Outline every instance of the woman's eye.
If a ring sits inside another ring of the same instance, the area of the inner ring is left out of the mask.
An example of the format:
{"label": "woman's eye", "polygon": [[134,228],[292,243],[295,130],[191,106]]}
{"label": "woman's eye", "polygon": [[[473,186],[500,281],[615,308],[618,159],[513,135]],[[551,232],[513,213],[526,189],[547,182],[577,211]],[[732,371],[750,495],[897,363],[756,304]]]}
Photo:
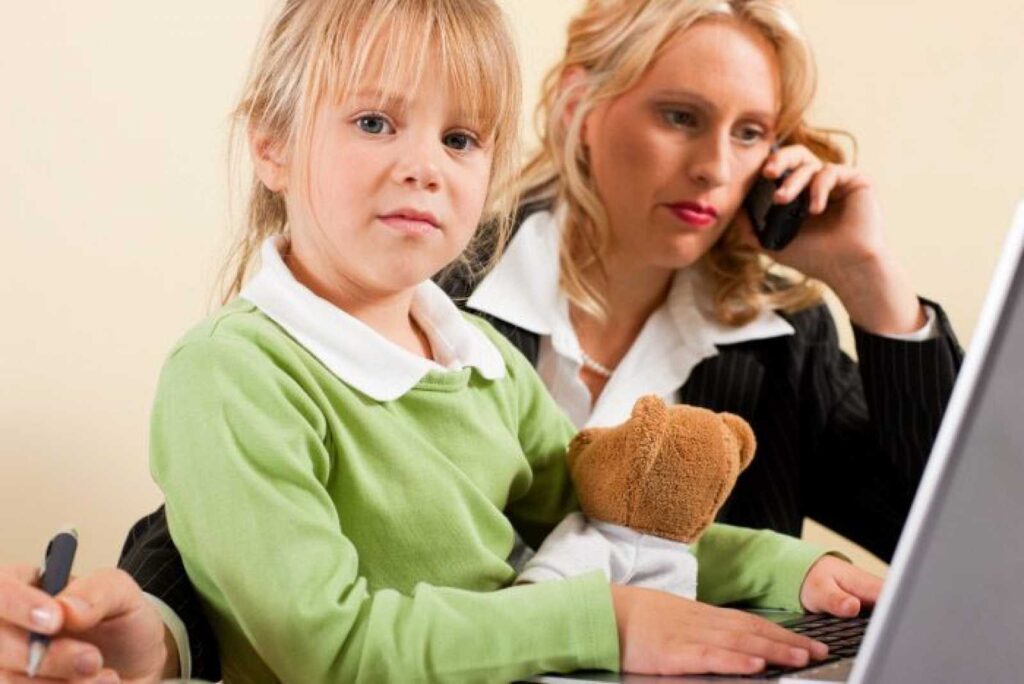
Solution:
{"label": "woman's eye", "polygon": [[666,110],[663,114],[666,121],[671,125],[679,127],[691,127],[697,124],[696,116],[690,112],[682,110]]}
{"label": "woman's eye", "polygon": [[477,146],[477,142],[470,134],[461,132],[456,132],[447,134],[443,138],[443,144],[458,151],[465,151]]}
{"label": "woman's eye", "polygon": [[758,142],[766,137],[763,130],[757,127],[752,127],[748,126],[740,129],[737,136],[742,143],[752,144]]}
{"label": "woman's eye", "polygon": [[359,117],[356,121],[357,126],[363,131],[374,135],[378,135],[388,133],[392,133],[393,129],[384,117],[379,115],[365,115]]}

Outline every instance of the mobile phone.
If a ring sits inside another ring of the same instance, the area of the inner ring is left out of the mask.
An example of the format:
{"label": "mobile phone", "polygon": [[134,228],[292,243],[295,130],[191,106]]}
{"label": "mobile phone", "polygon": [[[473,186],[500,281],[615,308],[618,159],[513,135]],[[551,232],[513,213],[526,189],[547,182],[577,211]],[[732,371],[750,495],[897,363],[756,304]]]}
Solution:
{"label": "mobile phone", "polygon": [[789,175],[788,171],[779,178],[774,180],[766,178],[760,173],[744,200],[743,205],[751,222],[755,234],[760,244],[766,249],[776,251],[783,249],[795,238],[803,221],[808,216],[809,202],[809,188],[805,188],[794,200],[785,204],[775,204],[773,198],[775,192]]}

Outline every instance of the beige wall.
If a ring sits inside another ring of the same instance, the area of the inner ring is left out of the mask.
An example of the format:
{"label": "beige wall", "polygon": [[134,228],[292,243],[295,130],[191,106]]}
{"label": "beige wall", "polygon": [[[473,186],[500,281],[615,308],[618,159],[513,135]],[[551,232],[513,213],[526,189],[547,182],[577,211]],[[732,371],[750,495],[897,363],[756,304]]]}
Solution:
{"label": "beige wall", "polygon": [[[159,366],[173,340],[204,313],[226,235],[225,121],[268,0],[182,0],[175,2],[37,0],[7,5],[0,29],[0,311],[0,561],[35,561],[48,534],[65,521],[77,524],[83,539],[78,571],[113,562],[127,525],[161,499],[146,470],[147,415]],[[800,0],[796,5],[816,46],[823,76],[816,122],[851,129],[861,141],[861,164],[877,180],[895,249],[902,256],[921,291],[944,302],[964,340],[969,338],[1014,198],[1024,196],[1022,125],[1024,118],[1024,11],[1015,0],[991,0],[970,4],[921,0]],[[521,38],[531,104],[543,67],[557,56],[565,22],[579,1],[504,0]]]}

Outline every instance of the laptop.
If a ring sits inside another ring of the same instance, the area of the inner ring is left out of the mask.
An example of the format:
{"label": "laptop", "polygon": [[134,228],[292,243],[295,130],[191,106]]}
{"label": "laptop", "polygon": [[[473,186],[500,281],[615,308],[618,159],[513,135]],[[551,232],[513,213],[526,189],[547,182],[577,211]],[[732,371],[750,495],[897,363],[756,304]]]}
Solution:
{"label": "laptop", "polygon": [[809,682],[848,682],[858,684],[1024,681],[1024,589],[1024,311],[1024,201],[1018,207],[967,354],[890,568],[883,592],[870,620],[847,621],[821,616],[772,615],[772,619],[792,629],[828,641],[847,643],[833,647],[834,660],[797,671],[772,671],[756,676],[662,677],[597,673],[540,676],[529,681],[543,683],[622,682],[628,684],[679,684],[769,681],[798,684]]}

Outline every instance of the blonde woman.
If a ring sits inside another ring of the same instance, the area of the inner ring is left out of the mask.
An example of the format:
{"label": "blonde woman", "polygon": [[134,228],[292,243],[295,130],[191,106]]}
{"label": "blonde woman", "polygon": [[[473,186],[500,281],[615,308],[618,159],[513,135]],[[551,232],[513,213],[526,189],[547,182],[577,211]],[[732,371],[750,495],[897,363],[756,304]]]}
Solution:
{"label": "blonde woman", "polygon": [[[959,350],[937,305],[921,306],[884,247],[872,190],[862,176],[841,164],[835,149],[802,122],[813,86],[813,73],[807,45],[784,8],[770,1],[592,0],[571,25],[566,57],[549,78],[543,107],[544,147],[523,176],[526,200],[511,248],[489,275],[449,280],[450,293],[468,297],[468,307],[484,314],[536,364],[546,385],[577,426],[619,422],[637,395],[651,393],[743,414],[758,430],[760,468],[744,478],[725,519],[797,534],[803,515],[813,513],[884,555],[891,548],[959,361]],[[653,594],[618,594],[616,610],[621,640],[623,669],[638,671],[753,671],[761,654],[779,662],[780,636],[759,623],[700,603],[677,608],[686,627],[668,635],[645,619],[661,600]],[[741,198],[761,170],[769,177],[792,171],[777,198],[783,202],[810,185],[813,216],[794,245],[774,257],[834,287],[857,325],[865,382],[837,348],[834,330],[812,287],[770,277],[739,213]],[[126,547],[125,563],[148,590],[165,598],[185,617],[199,673],[211,673],[215,647],[159,512],[138,524]],[[877,582],[835,558],[812,558],[799,595],[805,608],[850,614],[877,595]],[[142,635],[155,635],[151,619],[143,630],[138,590],[125,576],[112,574],[82,587],[93,598],[90,621],[69,609],[75,628],[87,627],[122,605],[133,622],[104,653],[113,658],[140,657]],[[165,649],[147,642],[152,652],[174,653],[170,638]]]}
{"label": "blonde woman", "polygon": [[[524,170],[518,232],[500,262],[483,280],[467,278],[449,288],[467,298],[468,309],[484,314],[534,361],[549,390],[578,427],[624,421],[636,398],[646,393],[744,415],[758,434],[758,456],[737,487],[720,519],[730,523],[798,535],[808,515],[847,535],[884,559],[891,556],[963,356],[940,306],[919,299],[886,243],[877,195],[864,173],[843,163],[840,148],[805,120],[815,86],[815,68],[807,41],[784,4],[774,0],[590,0],[570,24],[565,55],[547,76],[539,112],[542,146]],[[788,173],[774,200],[784,204],[808,190],[811,214],[795,241],[778,253],[759,249],[740,204],[759,173],[775,180]],[[834,326],[814,281],[825,283],[838,295],[854,326],[860,366],[839,350]],[[793,268],[803,276],[774,276],[773,263]]]}

